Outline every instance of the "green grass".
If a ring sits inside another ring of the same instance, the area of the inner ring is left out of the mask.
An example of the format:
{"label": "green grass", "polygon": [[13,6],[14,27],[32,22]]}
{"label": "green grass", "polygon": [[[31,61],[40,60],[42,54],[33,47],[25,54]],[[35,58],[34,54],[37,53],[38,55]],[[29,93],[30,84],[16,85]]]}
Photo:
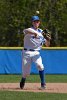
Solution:
{"label": "green grass", "polygon": [[[47,84],[49,81],[50,83],[53,82],[60,83],[58,82],[67,83],[67,75],[47,75],[45,76]],[[5,83],[10,82],[19,82],[21,79],[21,75],[0,75],[0,83],[7,82]],[[33,82],[31,83],[36,82],[40,82],[40,80],[39,75],[29,75],[31,76],[27,77],[27,81],[25,82]]]}
{"label": "green grass", "polygon": [[[0,100],[67,100],[67,93],[46,93],[44,92],[45,93],[40,93],[28,92],[24,92],[14,91],[10,91],[0,90]],[[21,78],[21,75],[0,75],[0,83],[5,83],[12,82],[12,83],[16,82],[20,82]],[[59,83],[57,82],[67,83],[67,75],[46,75],[46,82],[49,83],[47,82],[52,82]],[[30,75],[27,79],[26,83],[27,82],[40,82],[40,80],[39,75]]]}
{"label": "green grass", "polygon": [[0,100],[67,100],[67,94],[63,94],[53,93],[40,93],[26,92],[16,92],[12,91],[14,92],[10,91],[0,91]]}

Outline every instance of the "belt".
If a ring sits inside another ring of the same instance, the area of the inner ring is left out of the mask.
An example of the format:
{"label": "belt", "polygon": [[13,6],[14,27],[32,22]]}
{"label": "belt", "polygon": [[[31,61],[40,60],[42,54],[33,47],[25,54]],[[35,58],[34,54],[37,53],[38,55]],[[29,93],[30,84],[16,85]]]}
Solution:
{"label": "belt", "polygon": [[34,49],[30,49],[24,48],[24,50],[35,51]]}

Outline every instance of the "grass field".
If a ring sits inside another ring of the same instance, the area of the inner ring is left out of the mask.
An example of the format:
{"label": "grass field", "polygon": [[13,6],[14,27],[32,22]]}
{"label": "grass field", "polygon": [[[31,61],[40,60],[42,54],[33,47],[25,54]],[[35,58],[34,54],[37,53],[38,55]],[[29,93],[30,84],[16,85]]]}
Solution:
{"label": "grass field", "polygon": [[[9,91],[1,90],[0,93],[0,100],[67,100],[67,92],[66,94],[62,93],[39,93],[27,92],[23,92],[15,91],[17,92],[13,91]],[[62,83],[60,82],[64,83],[67,83],[67,75],[46,75],[46,82],[49,83],[47,82],[51,82],[60,83],[58,82]],[[11,83],[16,82],[20,82],[21,76],[22,75],[0,75],[0,83],[6,83],[10,82],[8,83],[13,82]],[[40,82],[39,75],[30,75],[27,79],[26,83],[27,82]]]}
{"label": "grass field", "polygon": [[[47,84],[48,82],[50,83],[54,82],[53,83],[55,82],[56,83],[62,82],[63,83],[67,83],[67,75],[47,75],[45,76]],[[0,83],[7,82],[5,83],[12,82],[10,83],[14,82],[12,83],[16,82],[19,82],[21,78],[21,75],[0,75]],[[33,82],[31,83],[36,82],[40,82],[40,80],[39,75],[31,75],[27,78],[26,82]]]}
{"label": "grass field", "polygon": [[0,91],[0,100],[67,100],[67,94],[63,94],[53,93],[40,93],[26,92],[18,92],[10,91],[12,92],[8,91]]}

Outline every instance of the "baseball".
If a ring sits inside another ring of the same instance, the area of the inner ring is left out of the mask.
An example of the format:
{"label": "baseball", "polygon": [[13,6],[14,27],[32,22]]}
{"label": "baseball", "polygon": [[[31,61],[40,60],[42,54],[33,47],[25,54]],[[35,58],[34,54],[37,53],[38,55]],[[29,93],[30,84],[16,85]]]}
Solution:
{"label": "baseball", "polygon": [[37,14],[39,14],[39,11],[36,11]]}

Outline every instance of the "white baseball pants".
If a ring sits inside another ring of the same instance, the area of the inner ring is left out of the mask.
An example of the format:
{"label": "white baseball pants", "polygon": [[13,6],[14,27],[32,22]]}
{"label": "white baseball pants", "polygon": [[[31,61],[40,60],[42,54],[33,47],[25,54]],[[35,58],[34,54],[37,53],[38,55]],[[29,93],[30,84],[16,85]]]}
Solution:
{"label": "white baseball pants", "polygon": [[30,51],[24,50],[22,52],[23,54],[22,58],[23,56],[22,61],[22,69],[23,77],[27,78],[26,77],[30,74],[31,67],[31,63],[34,62],[36,64],[39,71],[44,70],[44,67],[42,63],[42,59],[40,55],[40,52],[38,51]]}

